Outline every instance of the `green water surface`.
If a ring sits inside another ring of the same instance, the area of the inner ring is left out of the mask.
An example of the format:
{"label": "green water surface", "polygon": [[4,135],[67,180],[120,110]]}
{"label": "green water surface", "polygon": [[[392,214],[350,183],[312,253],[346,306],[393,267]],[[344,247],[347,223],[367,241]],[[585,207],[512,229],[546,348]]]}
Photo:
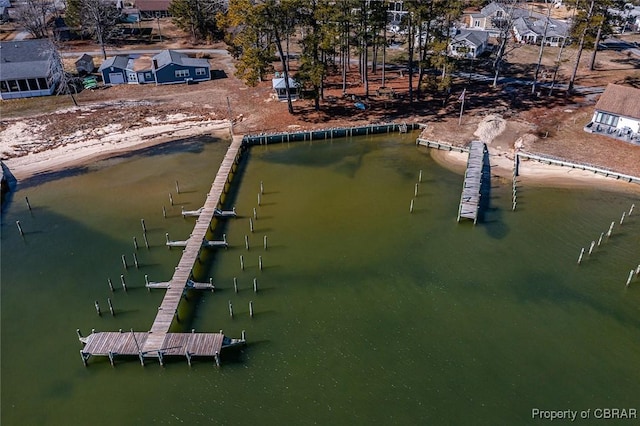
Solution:
{"label": "green water surface", "polygon": [[[236,338],[246,329],[249,345],[239,353],[226,355],[219,370],[211,359],[197,359],[191,368],[182,357],[161,365],[150,361],[142,368],[136,359],[117,359],[115,368],[104,358],[91,358],[86,369],[80,359],[76,327],[86,335],[91,331],[149,330],[164,291],[144,289],[144,275],[155,281],[169,280],[181,252],[163,247],[166,231],[175,239],[186,239],[195,220],[180,217],[180,208],[197,209],[204,200],[230,141],[200,139],[176,142],[138,154],[106,161],[54,178],[21,186],[3,215],[1,255],[1,424],[6,425],[287,424],[295,425],[534,424],[531,409],[572,410],[640,407],[640,280],[624,287],[630,270],[640,264],[640,202],[634,195],[590,190],[520,187],[517,212],[511,212],[511,183],[493,178],[489,208],[480,224],[455,222],[463,177],[439,167],[424,149],[415,147],[415,134],[252,147],[245,155],[225,207],[235,206],[240,217],[217,224],[216,234],[226,233],[231,248],[210,253],[196,272],[198,280],[213,278],[217,292],[191,293],[180,309],[185,320],[173,330],[219,331]],[[615,219],[614,234],[578,266],[579,250],[598,238]],[[133,236],[138,240],[140,269],[122,266],[122,253],[132,265]],[[423,173],[413,214],[408,213],[420,169]],[[636,202],[636,212],[619,227],[620,215]],[[150,248],[145,249],[140,221],[144,217]],[[112,298],[117,316],[108,314],[106,298]],[[14,221],[19,220],[27,235],[19,236]],[[93,306],[97,299],[104,313],[98,317]],[[124,275],[129,291],[120,287],[120,274]],[[106,279],[111,278],[117,290],[111,294]],[[253,301],[255,316],[250,319],[248,302]],[[256,208],[253,233],[248,222]],[[34,210],[29,211],[23,197],[28,196]],[[228,302],[234,305],[234,318],[229,317]],[[170,191],[176,205],[168,205]]]}

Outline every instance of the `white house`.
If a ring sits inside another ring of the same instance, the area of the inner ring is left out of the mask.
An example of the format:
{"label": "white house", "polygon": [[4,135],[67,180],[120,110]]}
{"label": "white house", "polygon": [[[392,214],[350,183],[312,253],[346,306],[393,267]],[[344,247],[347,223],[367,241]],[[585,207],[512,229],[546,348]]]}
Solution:
{"label": "white house", "polygon": [[585,127],[585,131],[592,133],[601,133],[606,135],[640,144],[640,90],[629,86],[625,86],[614,84],[608,84],[608,85],[596,104],[594,113],[591,122]]}
{"label": "white house", "polygon": [[458,31],[451,41],[448,47],[448,53],[452,56],[468,58],[476,58],[486,50],[488,46],[489,33],[485,31],[463,29]]}
{"label": "white house", "polygon": [[545,17],[541,19],[530,17],[519,17],[514,22],[513,32],[516,39],[519,43],[538,44],[544,40],[545,45],[559,47],[569,35],[569,27],[567,23],[562,21]]}

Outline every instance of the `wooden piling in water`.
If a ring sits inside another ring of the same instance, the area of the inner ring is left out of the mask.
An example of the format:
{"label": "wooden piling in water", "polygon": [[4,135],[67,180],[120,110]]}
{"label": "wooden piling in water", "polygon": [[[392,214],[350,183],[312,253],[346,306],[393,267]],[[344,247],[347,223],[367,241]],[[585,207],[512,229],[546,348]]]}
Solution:
{"label": "wooden piling in water", "polygon": [[598,248],[600,246],[604,235],[604,233],[605,232],[601,233],[597,243]]}
{"label": "wooden piling in water", "polygon": [[263,269],[263,265],[262,256],[259,256],[259,268],[261,272]]}
{"label": "wooden piling in water", "polygon": [[16,223],[17,228],[21,236],[24,236],[24,233],[19,220],[17,220]]}
{"label": "wooden piling in water", "polygon": [[253,208],[253,216],[254,220],[257,220],[257,212],[256,208]]}
{"label": "wooden piling in water", "polygon": [[144,233],[148,232],[147,231],[144,219],[141,219],[141,224],[143,232]]}
{"label": "wooden piling in water", "polygon": [[124,267],[125,270],[128,269],[128,264],[127,264],[125,255],[123,254],[121,257],[122,263]]}
{"label": "wooden piling in water", "polygon": [[620,220],[620,225],[622,225],[624,221],[626,214],[626,212],[623,212]]}
{"label": "wooden piling in water", "polygon": [[143,237],[145,244],[145,246],[148,250],[149,248],[149,244],[146,233],[145,234],[144,232]]}
{"label": "wooden piling in water", "polygon": [[629,211],[628,216],[632,216],[631,215],[634,209],[635,205],[636,204],[632,204]]}
{"label": "wooden piling in water", "polygon": [[262,205],[261,204],[261,194],[259,193],[258,192],[257,201],[258,206]]}
{"label": "wooden piling in water", "polygon": [[249,251],[250,249],[248,236],[246,234],[244,237],[246,250]]}
{"label": "wooden piling in water", "polygon": [[31,210],[32,212],[32,208],[29,201],[28,197],[25,196],[25,198],[26,204],[30,212]]}
{"label": "wooden piling in water", "polygon": [[167,216],[167,214],[165,206],[162,207],[163,214],[163,218],[166,218]]}
{"label": "wooden piling in water", "polygon": [[264,194],[264,188],[263,181],[260,181],[260,194]]}
{"label": "wooden piling in water", "polygon": [[110,278],[108,278],[108,282],[109,288],[111,292],[114,292],[114,288],[112,282]]}
{"label": "wooden piling in water", "polygon": [[628,278],[626,282],[626,287],[628,287],[629,286],[634,275],[635,271],[632,269],[629,274]]}
{"label": "wooden piling in water", "polygon": [[410,203],[410,213],[413,213],[414,207],[414,200],[412,199]]}
{"label": "wooden piling in water", "polygon": [[241,270],[244,270],[244,262],[243,255],[240,255],[240,264]]}
{"label": "wooden piling in water", "polygon": [[266,251],[268,248],[267,240],[267,236],[265,235],[263,238],[263,242],[264,250]]}
{"label": "wooden piling in water", "polygon": [[170,205],[173,206],[174,206],[174,203],[173,198],[171,193],[169,191],[169,197]]}
{"label": "wooden piling in water", "polygon": [[176,193],[179,194],[180,194],[180,191],[179,184],[178,180],[175,181]]}
{"label": "wooden piling in water", "polygon": [[585,249],[583,248],[582,247],[578,260],[578,262],[576,263],[581,264],[582,259],[584,254]]}
{"label": "wooden piling in water", "polygon": [[139,268],[139,264],[136,253],[133,253],[133,257],[135,268],[137,269]]}
{"label": "wooden piling in water", "polygon": [[608,239],[610,237],[611,237],[612,232],[614,225],[614,223],[616,222],[612,221],[608,231],[607,234]]}
{"label": "wooden piling in water", "polygon": [[253,234],[254,230],[254,227],[253,220],[250,218],[249,217],[250,230]]}
{"label": "wooden piling in water", "polygon": [[95,301],[94,305],[97,313],[100,317],[101,316],[101,312],[98,301]]}
{"label": "wooden piling in water", "polygon": [[257,278],[254,278],[253,281],[253,285],[254,293],[257,293],[258,291],[258,285]]}
{"label": "wooden piling in water", "polygon": [[414,197],[417,197],[418,195],[419,184],[417,183],[415,184],[414,193]]}
{"label": "wooden piling in water", "polygon": [[418,181],[420,184],[422,181],[422,172],[424,171],[420,170],[419,172],[419,176]]}
{"label": "wooden piling in water", "polygon": [[253,308],[253,304],[252,301],[249,301],[249,309],[250,317],[253,318],[254,314]]}
{"label": "wooden piling in water", "polygon": [[114,310],[111,299],[109,298],[107,298],[107,300],[110,312],[112,316],[115,316]]}
{"label": "wooden piling in water", "polygon": [[592,253],[593,249],[595,245],[595,241],[592,241],[590,245],[589,252],[588,251],[589,257]]}
{"label": "wooden piling in water", "polygon": [[122,286],[125,292],[127,291],[126,283],[125,282],[124,276],[122,273],[120,276]]}
{"label": "wooden piling in water", "polygon": [[231,318],[233,318],[233,308],[232,303],[230,300],[228,303],[229,313]]}
{"label": "wooden piling in water", "polygon": [[237,279],[235,276],[233,279],[234,292],[237,293],[238,293],[238,288]]}
{"label": "wooden piling in water", "polygon": [[133,237],[133,241],[134,249],[137,250],[138,250],[139,247],[138,246],[137,240],[135,236]]}

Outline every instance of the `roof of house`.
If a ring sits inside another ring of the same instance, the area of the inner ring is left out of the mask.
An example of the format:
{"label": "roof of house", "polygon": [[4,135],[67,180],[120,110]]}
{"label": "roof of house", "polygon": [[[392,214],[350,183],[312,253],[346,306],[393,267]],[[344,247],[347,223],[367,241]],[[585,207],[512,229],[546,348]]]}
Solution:
{"label": "roof of house", "polygon": [[89,62],[93,61],[93,56],[90,55],[85,53],[86,54],[82,54],[75,62],[75,63],[84,62]]}
{"label": "roof of house", "polygon": [[480,46],[488,41],[489,35],[486,31],[478,30],[467,30],[463,29],[458,32],[453,38],[452,43],[467,42],[472,45],[476,47]]}
{"label": "roof of house", "polygon": [[[272,88],[275,89],[286,89],[285,79],[283,78],[274,78],[272,81]],[[296,81],[293,78],[289,77],[289,87],[292,88],[296,88],[300,86],[300,84]]]}
{"label": "roof of house", "polygon": [[107,68],[111,67],[123,69],[129,69],[130,61],[129,56],[125,55],[116,55],[105,60],[101,65],[98,70],[100,72]]}
{"label": "roof of house", "polygon": [[146,11],[144,12],[153,11],[167,11],[170,4],[172,0],[135,0],[135,7],[141,11]]}
{"label": "roof of house", "polygon": [[156,63],[156,69],[159,69],[170,64],[175,64],[185,66],[210,68],[209,60],[202,58],[192,58],[185,54],[174,50],[164,50],[152,57]]}
{"label": "roof of house", "polygon": [[20,79],[45,77],[49,75],[50,52],[50,45],[48,40],[24,40],[22,41],[0,42],[0,80]]}
{"label": "roof of house", "polygon": [[640,120],[640,90],[629,86],[618,85],[609,83],[596,104],[594,109],[601,111],[623,116],[634,118]]}

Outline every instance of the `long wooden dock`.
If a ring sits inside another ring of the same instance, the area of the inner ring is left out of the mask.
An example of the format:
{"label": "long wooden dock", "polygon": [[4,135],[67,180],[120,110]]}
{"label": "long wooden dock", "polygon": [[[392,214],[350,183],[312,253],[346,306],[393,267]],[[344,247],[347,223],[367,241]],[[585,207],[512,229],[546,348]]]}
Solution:
{"label": "long wooden dock", "polygon": [[487,151],[486,144],[480,141],[471,141],[469,148],[469,154],[467,163],[458,213],[457,222],[462,218],[472,219],[475,225],[477,223],[481,194],[482,176],[484,165],[484,158]]}
{"label": "long wooden dock", "polygon": [[219,365],[219,353],[224,345],[244,343],[244,339],[229,339],[220,333],[169,333],[170,327],[178,315],[178,307],[186,288],[212,288],[205,285],[200,286],[194,285],[192,271],[199,256],[214,216],[220,213],[222,195],[234,169],[238,162],[243,144],[243,137],[234,137],[222,162],[203,206],[200,210],[193,230],[185,245],[181,258],[170,281],[161,284],[157,288],[166,288],[166,292],[150,330],[146,332],[107,332],[93,333],[85,338],[78,336],[85,345],[80,352],[84,363],[93,355],[109,356],[112,363],[114,355],[138,355],[142,364],[145,357],[158,358],[162,364],[164,355],[183,355],[191,363],[191,356],[203,356],[214,357]]}

